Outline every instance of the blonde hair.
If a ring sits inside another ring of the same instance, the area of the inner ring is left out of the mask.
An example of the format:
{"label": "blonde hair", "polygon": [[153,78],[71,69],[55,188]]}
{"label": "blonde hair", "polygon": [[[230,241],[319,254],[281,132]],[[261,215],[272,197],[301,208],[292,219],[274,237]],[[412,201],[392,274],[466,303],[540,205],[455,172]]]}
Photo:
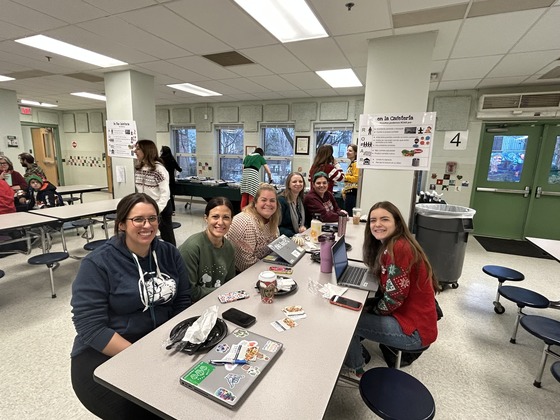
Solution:
{"label": "blonde hair", "polygon": [[[264,219],[258,212],[256,208],[256,204],[258,200],[264,191],[272,191],[276,197],[276,189],[271,184],[261,183],[257,191],[253,201],[250,202],[242,211],[249,214],[254,216],[258,221],[261,226],[264,226]],[[271,230],[278,230],[278,226],[280,222],[281,216],[281,208],[277,200],[276,205],[276,210],[273,214],[268,221],[268,223],[271,227]]]}

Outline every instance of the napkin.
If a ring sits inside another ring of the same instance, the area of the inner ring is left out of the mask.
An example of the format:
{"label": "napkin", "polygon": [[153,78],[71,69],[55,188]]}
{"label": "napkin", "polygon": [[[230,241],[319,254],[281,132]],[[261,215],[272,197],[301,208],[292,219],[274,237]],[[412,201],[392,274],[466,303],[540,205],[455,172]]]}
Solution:
{"label": "napkin", "polygon": [[182,341],[187,342],[194,344],[199,344],[205,342],[208,336],[215,325],[217,320],[218,306],[214,305],[206,309],[202,314],[186,331]]}
{"label": "napkin", "polygon": [[295,282],[292,278],[282,277],[278,277],[277,280],[277,290],[282,291],[286,291],[286,292],[290,291],[295,284]]}
{"label": "napkin", "polygon": [[326,283],[319,291],[325,299],[329,299],[334,295],[338,295],[340,296],[344,294],[348,289],[347,287],[343,287],[329,283]]}

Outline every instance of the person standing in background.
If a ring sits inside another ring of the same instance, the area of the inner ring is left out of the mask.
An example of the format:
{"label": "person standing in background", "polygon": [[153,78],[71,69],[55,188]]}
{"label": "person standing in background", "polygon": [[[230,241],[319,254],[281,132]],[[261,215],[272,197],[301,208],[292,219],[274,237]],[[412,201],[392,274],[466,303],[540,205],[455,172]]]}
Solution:
{"label": "person standing in background", "polygon": [[47,179],[45,174],[42,168],[36,163],[34,158],[31,154],[27,153],[21,153],[18,157],[22,166],[26,169],[24,174],[24,178],[27,178],[32,175],[36,175],[40,177],[44,180]]}
{"label": "person standing in background", "polygon": [[350,161],[347,171],[344,177],[344,187],[342,191],[342,195],[344,202],[344,207],[348,214],[352,215],[352,210],[356,205],[358,187],[359,171],[356,164],[357,150],[357,144],[350,144],[347,149],[347,157]]}
{"label": "person standing in background", "polygon": [[242,209],[255,199],[254,198],[261,182],[259,172],[261,167],[263,167],[268,175],[268,182],[272,184],[272,175],[269,167],[264,157],[264,151],[259,146],[254,152],[246,156],[243,161],[243,169],[240,190],[242,195],[240,208]]}
{"label": "person standing in background", "polygon": [[311,184],[313,182],[315,173],[319,172],[323,172],[326,174],[328,181],[328,192],[333,193],[334,184],[344,180],[344,174],[340,166],[336,161],[333,155],[333,147],[329,144],[320,146],[317,150],[317,153],[310,169],[308,179]]}
{"label": "person standing in background", "polygon": [[172,214],[174,217],[176,208],[175,205],[174,197],[176,189],[175,171],[182,172],[182,169],[177,162],[175,158],[172,154],[170,147],[166,146],[162,146],[160,158],[161,158],[165,167],[169,174],[170,198],[172,209]]}
{"label": "person standing in background", "polygon": [[135,166],[135,183],[137,192],[145,193],[155,200],[158,206],[161,218],[159,225],[160,234],[162,239],[176,246],[172,223],[172,213],[170,196],[169,175],[158,155],[157,147],[153,141],[149,140],[139,140],[136,144],[134,151],[137,157],[137,163]]}

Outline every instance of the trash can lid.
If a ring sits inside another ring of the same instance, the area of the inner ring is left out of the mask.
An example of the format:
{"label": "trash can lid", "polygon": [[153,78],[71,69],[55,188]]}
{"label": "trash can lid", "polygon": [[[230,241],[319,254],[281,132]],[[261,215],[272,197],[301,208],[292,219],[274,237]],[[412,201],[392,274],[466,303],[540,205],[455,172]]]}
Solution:
{"label": "trash can lid", "polygon": [[427,216],[437,218],[471,218],[476,214],[476,210],[466,207],[454,205],[444,204],[435,204],[431,203],[427,204],[426,203],[422,204],[415,204],[415,212],[423,216]]}

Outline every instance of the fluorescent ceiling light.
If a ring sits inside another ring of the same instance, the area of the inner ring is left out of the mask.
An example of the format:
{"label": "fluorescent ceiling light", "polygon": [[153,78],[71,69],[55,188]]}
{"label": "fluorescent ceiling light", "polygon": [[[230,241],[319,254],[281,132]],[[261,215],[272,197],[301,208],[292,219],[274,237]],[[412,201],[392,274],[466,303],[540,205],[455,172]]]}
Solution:
{"label": "fluorescent ceiling light", "polygon": [[200,96],[222,96],[222,94],[188,83],[179,84],[167,85],[170,88],[179,90],[194,94]]}
{"label": "fluorescent ceiling light", "polygon": [[284,43],[312,39],[327,37],[328,35],[323,27],[304,0],[234,0],[241,7],[267,30],[279,40]]}
{"label": "fluorescent ceiling light", "polygon": [[84,49],[55,39],[42,35],[28,37],[19,39],[14,41],[16,42],[53,53],[91,64],[104,68],[123,65],[127,65],[127,63]]}
{"label": "fluorescent ceiling light", "polygon": [[76,93],[71,93],[71,95],[87,98],[92,99],[103,101],[106,101],[106,96],[102,95],[85,92],[74,92]]}
{"label": "fluorescent ceiling light", "polygon": [[0,75],[0,82],[15,80],[15,78],[8,77],[6,76]]}
{"label": "fluorescent ceiling light", "polygon": [[337,70],[316,71],[315,73],[325,80],[330,86],[334,88],[353,87],[358,87],[362,86],[362,84],[357,77],[354,72],[350,69],[339,69]]}
{"label": "fluorescent ceiling light", "polygon": [[29,100],[22,99],[21,101],[20,99],[20,103],[26,105],[37,106],[50,108],[51,107],[58,107],[58,105],[51,104],[42,102],[40,102]]}

